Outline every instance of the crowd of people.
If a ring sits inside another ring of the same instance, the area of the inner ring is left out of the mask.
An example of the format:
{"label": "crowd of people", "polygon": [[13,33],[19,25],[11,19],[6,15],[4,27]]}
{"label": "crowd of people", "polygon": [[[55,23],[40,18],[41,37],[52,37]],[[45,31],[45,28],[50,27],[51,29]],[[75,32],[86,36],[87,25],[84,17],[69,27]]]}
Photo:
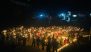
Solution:
{"label": "crowd of people", "polygon": [[77,39],[77,38],[79,34],[79,32],[83,32],[81,31],[85,30],[78,27],[70,26],[65,27],[61,26],[57,26],[43,27],[29,27],[27,28],[23,26],[19,27],[10,28],[5,30],[4,29],[1,33],[5,36],[5,42],[10,45],[26,46],[28,45],[29,46],[40,48],[40,46],[42,50],[45,50],[45,48],[47,52],[53,51],[52,52],[56,51],[57,52],[57,49],[62,46],[68,43],[72,43],[73,41],[73,39]]}

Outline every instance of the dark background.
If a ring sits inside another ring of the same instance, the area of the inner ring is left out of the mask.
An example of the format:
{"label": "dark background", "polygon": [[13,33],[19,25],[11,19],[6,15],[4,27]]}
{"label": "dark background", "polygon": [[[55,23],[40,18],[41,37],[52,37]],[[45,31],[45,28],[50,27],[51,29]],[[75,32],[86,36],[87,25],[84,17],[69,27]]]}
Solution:
{"label": "dark background", "polygon": [[[21,25],[30,26],[28,25],[32,26],[36,25],[34,26],[41,25],[48,25],[48,21],[47,20],[43,23],[39,22],[35,19],[33,18],[35,14],[39,11],[46,11],[48,14],[49,15],[53,18],[53,22],[52,20],[51,25],[56,25],[67,24],[65,25],[69,24],[67,25],[71,24],[70,25],[74,24],[78,26],[83,27],[87,30],[90,30],[90,25],[91,19],[90,21],[91,17],[89,17],[89,13],[91,12],[91,1],[89,0],[3,0],[2,2],[1,0],[0,15],[0,28],[17,26]],[[77,21],[68,23],[64,22],[60,23],[57,18],[56,16],[58,11],[72,11],[74,14],[74,12],[77,13],[75,12],[82,13],[83,13],[87,16],[83,18],[78,17],[80,18],[77,18]]]}

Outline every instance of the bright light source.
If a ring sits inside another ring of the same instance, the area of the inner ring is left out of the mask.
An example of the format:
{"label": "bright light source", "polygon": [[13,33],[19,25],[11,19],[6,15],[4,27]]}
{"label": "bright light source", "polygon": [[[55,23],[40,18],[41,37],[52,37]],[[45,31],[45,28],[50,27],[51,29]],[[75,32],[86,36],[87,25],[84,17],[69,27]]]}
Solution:
{"label": "bright light source", "polygon": [[78,16],[74,14],[74,15],[71,16],[76,17]]}
{"label": "bright light source", "polygon": [[59,17],[64,17],[65,15],[66,14],[63,13],[59,14]]}
{"label": "bright light source", "polygon": [[90,15],[91,17],[91,12]]}
{"label": "bright light source", "polygon": [[37,18],[40,19],[41,19],[45,18],[45,14],[38,14]]}
{"label": "bright light source", "polygon": [[35,15],[35,18],[38,20],[46,20],[44,19],[48,16],[47,15],[46,13],[37,13],[39,14]]}
{"label": "bright light source", "polygon": [[40,17],[43,17],[43,14],[41,14]]}
{"label": "bright light source", "polygon": [[63,20],[67,22],[70,22],[71,18],[70,20],[71,14],[71,12],[69,11],[65,13],[61,13],[57,16],[60,16],[58,17],[62,19],[60,20]]}
{"label": "bright light source", "polygon": [[8,30],[4,30],[2,31],[5,36],[7,32],[7,31]]}
{"label": "bright light source", "polygon": [[66,14],[65,13],[61,13],[60,15],[59,13],[59,18],[62,18],[62,20],[65,20],[66,16]]}
{"label": "bright light source", "polygon": [[57,49],[58,51],[58,52],[62,50],[64,48],[68,46],[69,46],[69,44],[65,44],[65,45]]}

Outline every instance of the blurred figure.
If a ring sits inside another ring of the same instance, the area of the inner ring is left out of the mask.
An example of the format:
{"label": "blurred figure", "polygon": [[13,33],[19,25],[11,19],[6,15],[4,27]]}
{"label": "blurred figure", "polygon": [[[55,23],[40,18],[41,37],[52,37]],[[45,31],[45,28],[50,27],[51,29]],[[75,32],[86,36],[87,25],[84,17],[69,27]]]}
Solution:
{"label": "blurred figure", "polygon": [[42,46],[42,50],[44,50],[45,44],[45,38],[43,37],[41,41]]}
{"label": "blurred figure", "polygon": [[23,46],[26,46],[26,42],[27,38],[23,37]]}
{"label": "blurred figure", "polygon": [[54,52],[56,51],[57,52],[58,44],[57,40],[55,40],[57,39],[53,37],[52,41],[53,51]]}
{"label": "blurred figure", "polygon": [[36,36],[35,38],[33,34],[33,40],[32,38],[33,42],[32,40],[32,46],[35,47],[36,43]]}
{"label": "blurred figure", "polygon": [[37,37],[36,42],[37,40],[36,44],[37,42],[37,46],[39,49],[40,41],[40,37]]}
{"label": "blurred figure", "polygon": [[16,35],[17,45],[19,46],[23,45],[22,44],[21,40],[22,42],[22,36],[19,34]]}
{"label": "blurred figure", "polygon": [[2,48],[4,44],[5,38],[5,37],[1,32],[0,35],[0,48]]}
{"label": "blurred figure", "polygon": [[48,39],[47,48],[46,47],[47,52],[51,52],[50,51],[52,47],[51,45],[52,45],[50,36]]}

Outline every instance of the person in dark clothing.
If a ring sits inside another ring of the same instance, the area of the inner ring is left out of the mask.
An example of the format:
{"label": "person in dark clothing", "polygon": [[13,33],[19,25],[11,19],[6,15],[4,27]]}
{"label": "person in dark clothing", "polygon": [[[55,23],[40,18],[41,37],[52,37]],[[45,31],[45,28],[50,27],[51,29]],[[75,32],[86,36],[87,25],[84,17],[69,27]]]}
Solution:
{"label": "person in dark clothing", "polygon": [[47,49],[46,47],[47,52],[50,52],[51,46],[51,38],[48,38]]}
{"label": "person in dark clothing", "polygon": [[40,42],[40,38],[38,36],[36,40],[37,40],[37,46],[39,49]]}
{"label": "person in dark clothing", "polygon": [[33,39],[32,46],[35,47],[36,41],[35,37],[33,35]]}
{"label": "person in dark clothing", "polygon": [[57,52],[58,45],[58,41],[57,43],[56,39],[54,39],[52,40],[53,52],[57,51],[55,52]]}
{"label": "person in dark clothing", "polygon": [[14,39],[12,35],[11,34],[10,38],[9,42],[10,40],[10,46],[13,47],[14,45]]}
{"label": "person in dark clothing", "polygon": [[41,41],[42,46],[42,50],[44,50],[45,43],[44,39],[45,41],[44,37]]}
{"label": "person in dark clothing", "polygon": [[9,46],[10,44],[10,34],[7,34],[5,42],[6,46]]}
{"label": "person in dark clothing", "polygon": [[16,37],[18,47],[19,45],[20,47],[22,39],[21,35],[17,34]]}
{"label": "person in dark clothing", "polygon": [[5,39],[5,36],[2,34],[0,34],[0,47],[2,47],[4,43]]}
{"label": "person in dark clothing", "polygon": [[26,39],[27,38],[23,37],[23,46],[26,46]]}

